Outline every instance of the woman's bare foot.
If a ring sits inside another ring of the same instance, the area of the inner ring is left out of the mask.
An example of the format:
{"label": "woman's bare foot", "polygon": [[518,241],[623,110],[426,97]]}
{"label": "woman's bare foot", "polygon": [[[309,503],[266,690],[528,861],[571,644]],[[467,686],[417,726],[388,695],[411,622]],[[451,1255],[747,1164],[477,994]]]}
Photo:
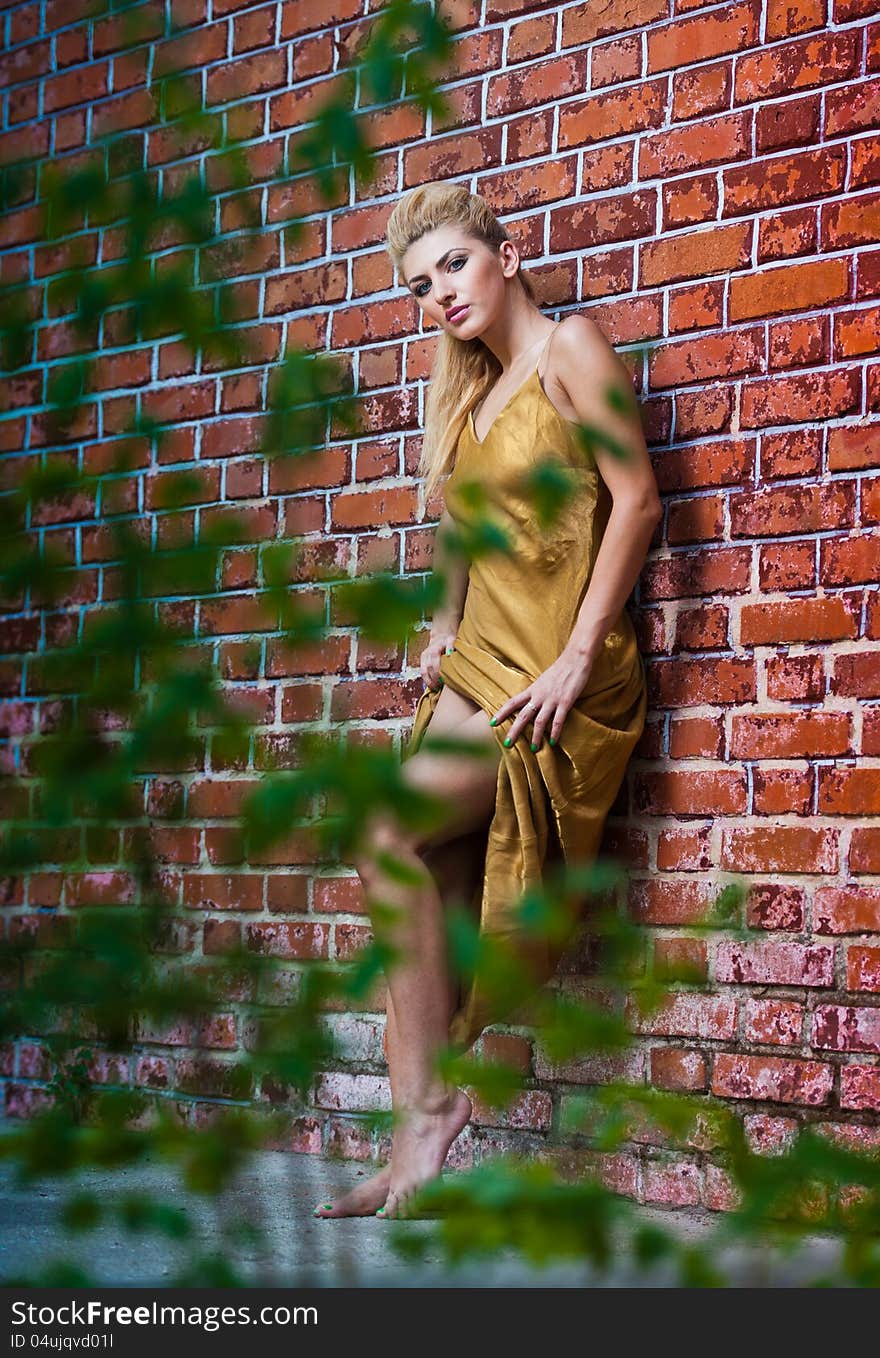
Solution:
{"label": "woman's bare foot", "polygon": [[317,1205],[313,1211],[314,1216],[327,1218],[366,1215],[374,1215],[376,1211],[386,1200],[391,1177],[391,1167],[390,1163],[364,1183],[358,1185],[331,1203],[328,1210],[326,1204]]}
{"label": "woman's bare foot", "polygon": [[385,1203],[376,1214],[385,1219],[407,1216],[417,1189],[440,1174],[452,1143],[468,1122],[472,1114],[472,1102],[461,1089],[455,1088],[447,1103],[435,1111],[412,1110],[393,1132],[391,1163],[391,1178]]}

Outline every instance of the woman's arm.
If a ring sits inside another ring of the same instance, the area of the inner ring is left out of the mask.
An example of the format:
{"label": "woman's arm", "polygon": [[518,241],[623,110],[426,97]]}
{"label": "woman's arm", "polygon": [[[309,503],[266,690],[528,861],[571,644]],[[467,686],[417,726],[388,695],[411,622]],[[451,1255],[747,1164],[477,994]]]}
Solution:
{"label": "woman's arm", "polygon": [[568,648],[591,663],[602,649],[605,639],[616,622],[643,567],[649,544],[659,517],[658,513],[648,513],[640,504],[615,500],[594,565],[591,577],[568,643]]}
{"label": "woman's arm", "polygon": [[[559,377],[581,422],[608,439],[606,447],[599,438],[592,445],[597,467],[611,494],[613,503],[587,589],[567,648],[590,662],[596,657],[620,614],[641,571],[662,507],[628,370],[597,326],[585,316],[573,315],[561,324],[556,346]],[[608,447],[621,450],[619,457]]]}
{"label": "woman's arm", "polygon": [[469,563],[464,555],[451,549],[450,544],[456,533],[455,524],[445,507],[435,532],[433,564],[433,573],[445,581],[443,597],[435,612],[431,630],[432,634],[455,635],[462,616],[468,585]]}

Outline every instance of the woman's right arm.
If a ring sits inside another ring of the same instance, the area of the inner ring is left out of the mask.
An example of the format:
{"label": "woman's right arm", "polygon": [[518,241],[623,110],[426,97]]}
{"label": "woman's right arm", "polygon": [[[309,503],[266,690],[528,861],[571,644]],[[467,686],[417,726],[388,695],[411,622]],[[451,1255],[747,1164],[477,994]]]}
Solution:
{"label": "woman's right arm", "polygon": [[428,642],[421,656],[421,672],[426,686],[437,689],[440,682],[439,662],[442,654],[453,646],[463,613],[468,586],[469,562],[463,554],[450,548],[448,537],[455,534],[455,524],[445,507],[435,533],[433,563],[432,569],[435,576],[442,576],[444,580],[443,598],[435,611]]}
{"label": "woman's right arm", "polygon": [[435,533],[433,561],[434,576],[442,576],[445,580],[444,596],[435,612],[431,630],[433,634],[441,631],[456,634],[463,612],[468,585],[469,563],[463,554],[450,548],[450,538],[455,538],[456,528],[448,510],[444,508]]}

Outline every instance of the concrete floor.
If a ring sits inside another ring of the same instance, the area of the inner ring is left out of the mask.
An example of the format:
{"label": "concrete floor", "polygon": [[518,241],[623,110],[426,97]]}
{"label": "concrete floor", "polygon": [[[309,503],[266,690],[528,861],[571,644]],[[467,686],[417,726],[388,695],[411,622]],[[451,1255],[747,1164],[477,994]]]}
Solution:
{"label": "concrete floor", "polygon": [[[667,1265],[641,1273],[624,1258],[602,1275],[583,1262],[554,1264],[542,1269],[530,1265],[512,1251],[452,1268],[444,1263],[440,1247],[432,1247],[426,1261],[403,1262],[392,1246],[399,1234],[432,1233],[432,1221],[382,1221],[373,1217],[321,1221],[310,1216],[314,1204],[336,1194],[371,1171],[355,1164],[326,1161],[309,1155],[264,1151],[254,1153],[235,1186],[213,1200],[182,1191],[173,1172],[162,1163],[110,1171],[89,1171],[77,1176],[77,1185],[114,1198],[129,1190],[150,1192],[187,1209],[198,1226],[198,1250],[205,1255],[215,1250],[234,1260],[237,1271],[251,1286],[396,1288],[403,1287],[675,1287],[676,1277]],[[14,1165],[0,1159],[0,1281],[33,1277],[49,1262],[75,1259],[94,1285],[160,1287],[176,1286],[179,1267],[191,1257],[191,1251],[150,1234],[130,1234],[116,1225],[72,1236],[59,1227],[58,1208],[74,1187],[72,1180],[49,1178],[27,1186],[16,1186]],[[832,1266],[839,1249],[834,1241],[813,1236],[795,1255],[784,1259],[759,1248],[729,1247],[724,1256],[726,1276],[732,1286],[803,1286]],[[716,1214],[640,1209],[642,1218],[672,1229],[696,1243],[717,1225]],[[265,1232],[265,1247],[239,1243],[231,1247],[224,1241],[224,1226],[249,1216]]]}

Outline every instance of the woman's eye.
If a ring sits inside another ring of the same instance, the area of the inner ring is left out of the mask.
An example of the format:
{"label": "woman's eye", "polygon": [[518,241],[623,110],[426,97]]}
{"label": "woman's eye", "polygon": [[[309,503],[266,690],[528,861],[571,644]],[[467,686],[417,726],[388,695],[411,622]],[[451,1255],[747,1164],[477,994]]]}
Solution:
{"label": "woman's eye", "polygon": [[[451,260],[448,267],[451,269],[454,265],[459,264],[463,265],[466,261],[466,257],[457,257],[456,259]],[[415,295],[419,297],[423,296],[428,285],[423,285],[415,290]]]}

